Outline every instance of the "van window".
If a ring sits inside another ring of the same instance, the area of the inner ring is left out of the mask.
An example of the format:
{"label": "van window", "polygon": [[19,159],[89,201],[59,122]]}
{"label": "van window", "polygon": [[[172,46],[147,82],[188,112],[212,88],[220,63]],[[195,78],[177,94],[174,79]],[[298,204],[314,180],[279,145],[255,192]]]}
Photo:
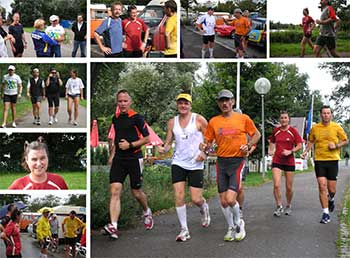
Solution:
{"label": "van window", "polygon": [[104,19],[107,15],[106,11],[99,10],[95,10],[93,13],[93,17],[90,18],[92,19]]}
{"label": "van window", "polygon": [[153,27],[158,25],[161,21],[164,15],[163,7],[159,6],[149,6],[144,9],[142,13],[140,13],[139,18],[141,18],[149,27]]}

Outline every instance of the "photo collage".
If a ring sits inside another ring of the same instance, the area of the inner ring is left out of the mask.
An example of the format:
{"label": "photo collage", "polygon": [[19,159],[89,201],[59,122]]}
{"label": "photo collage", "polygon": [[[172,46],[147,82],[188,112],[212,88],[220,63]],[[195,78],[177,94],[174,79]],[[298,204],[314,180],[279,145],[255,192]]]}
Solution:
{"label": "photo collage", "polygon": [[350,164],[350,0],[223,0],[0,0],[0,258],[138,257],[221,257],[350,257]]}

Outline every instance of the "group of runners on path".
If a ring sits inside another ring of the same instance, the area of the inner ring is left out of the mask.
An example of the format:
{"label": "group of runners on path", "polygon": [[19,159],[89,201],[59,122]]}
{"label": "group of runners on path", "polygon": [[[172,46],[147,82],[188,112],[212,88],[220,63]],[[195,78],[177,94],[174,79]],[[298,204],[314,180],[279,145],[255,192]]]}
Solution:
{"label": "group of runners on path", "polygon": [[[32,104],[33,124],[41,125],[41,121],[40,117],[41,113],[41,102],[47,98],[48,104],[48,111],[49,119],[48,124],[51,125],[58,122],[57,114],[59,110],[60,98],[60,89],[63,84],[58,71],[54,68],[50,69],[48,77],[45,79],[40,76],[40,72],[38,68],[34,68],[32,71],[32,76],[28,79],[27,88],[27,97],[30,98]],[[17,127],[16,118],[16,107],[17,99],[22,97],[22,93],[23,89],[22,80],[15,72],[16,70],[15,66],[11,65],[8,68],[8,74],[4,75],[3,78],[1,88],[1,97],[4,103],[3,120],[1,127],[4,128],[7,126],[7,120],[10,107],[12,112],[12,127]],[[77,127],[78,111],[80,100],[84,99],[83,91],[84,85],[82,81],[78,76],[77,70],[70,70],[70,77],[67,81],[65,87],[65,95],[67,102],[68,123]],[[74,106],[74,117],[73,114],[73,104]]]}
{"label": "group of runners on path", "polygon": [[[240,209],[243,205],[244,195],[241,179],[243,175],[246,158],[256,147],[261,135],[250,117],[233,110],[235,102],[234,96],[231,91],[224,89],[218,93],[216,100],[222,113],[210,119],[209,124],[204,117],[191,111],[192,105],[192,97],[185,93],[179,94],[176,99],[178,115],[168,121],[165,144],[157,147],[160,153],[169,152],[175,138],[175,146],[171,168],[172,180],[175,198],[176,211],[180,224],[180,233],[175,237],[176,241],[186,241],[191,238],[187,220],[185,197],[185,185],[188,180],[191,201],[198,207],[201,218],[201,225],[206,229],[210,224],[210,215],[208,203],[203,197],[203,174],[204,162],[214,142],[217,146],[217,182],[221,208],[228,226],[227,232],[224,236],[224,241],[242,241],[246,235],[243,214]],[[147,203],[146,194],[141,190],[142,180],[142,159],[141,146],[149,142],[149,133],[143,117],[131,109],[132,100],[127,90],[120,90],[116,96],[117,102],[120,112],[114,116],[112,121],[116,134],[109,161],[111,165],[110,176],[110,223],[104,227],[112,238],[118,239],[118,220],[120,215],[121,199],[124,179],[129,175],[132,194],[142,206],[144,211],[144,224],[147,230],[152,229],[154,223],[151,211]],[[323,106],[320,111],[321,122],[313,126],[309,137],[307,146],[301,157],[305,158],[313,145],[315,150],[315,170],[318,183],[322,211],[321,224],[330,222],[329,212],[334,210],[334,198],[336,191],[336,185],[340,148],[348,143],[344,130],[337,124],[332,121],[332,112],[329,106]],[[272,171],[274,184],[273,191],[277,208],[273,211],[273,215],[279,217],[284,213],[290,216],[292,212],[293,180],[295,168],[294,153],[302,148],[302,139],[297,130],[288,124],[290,119],[288,112],[282,111],[280,115],[280,125],[275,128],[269,139],[269,154],[273,156]],[[281,182],[283,170],[286,178],[286,205],[283,206],[281,194]]]}

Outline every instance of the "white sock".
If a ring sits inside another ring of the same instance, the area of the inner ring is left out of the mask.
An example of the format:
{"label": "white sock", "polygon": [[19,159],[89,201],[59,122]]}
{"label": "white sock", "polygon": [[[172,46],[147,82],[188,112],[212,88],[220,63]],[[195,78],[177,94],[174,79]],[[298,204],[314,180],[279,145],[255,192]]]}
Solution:
{"label": "white sock", "polygon": [[152,213],[150,208],[146,208],[148,209],[145,211],[144,210],[144,215],[151,215]]}
{"label": "white sock", "polygon": [[207,49],[202,49],[202,58],[205,58],[206,50]]}
{"label": "white sock", "polygon": [[239,205],[237,201],[233,207],[231,207],[231,208],[233,216],[234,223],[235,225],[239,225],[240,223],[240,218]]}
{"label": "white sock", "polygon": [[323,209],[323,213],[329,214],[329,208],[323,208],[322,211]]}
{"label": "white sock", "polygon": [[203,203],[200,207],[200,210],[203,211],[204,211],[204,210],[209,208],[207,203],[205,199]]}
{"label": "white sock", "polygon": [[233,215],[231,211],[231,208],[229,206],[225,208],[221,206],[222,211],[227,222],[229,226],[230,227],[234,227],[233,219]]}
{"label": "white sock", "polygon": [[176,210],[180,224],[181,224],[181,228],[186,229],[188,230],[187,223],[187,218],[186,205],[182,205],[184,206],[176,207]]}
{"label": "white sock", "polygon": [[213,48],[209,48],[210,57],[213,57],[213,53],[214,49]]}
{"label": "white sock", "polygon": [[115,222],[110,223],[117,229],[118,225],[119,224],[115,221]]}

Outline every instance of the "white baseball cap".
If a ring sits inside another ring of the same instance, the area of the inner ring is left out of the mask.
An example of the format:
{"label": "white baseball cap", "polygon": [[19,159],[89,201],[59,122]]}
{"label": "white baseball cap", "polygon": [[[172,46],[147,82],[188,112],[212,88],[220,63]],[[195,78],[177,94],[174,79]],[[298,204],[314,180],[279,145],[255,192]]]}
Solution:
{"label": "white baseball cap", "polygon": [[39,72],[39,69],[38,68],[34,68],[33,71],[34,72]]}
{"label": "white baseball cap", "polygon": [[51,15],[49,19],[51,22],[57,20],[58,22],[59,18],[57,15]]}
{"label": "white baseball cap", "polygon": [[15,66],[11,65],[8,67],[8,70],[15,70]]}

